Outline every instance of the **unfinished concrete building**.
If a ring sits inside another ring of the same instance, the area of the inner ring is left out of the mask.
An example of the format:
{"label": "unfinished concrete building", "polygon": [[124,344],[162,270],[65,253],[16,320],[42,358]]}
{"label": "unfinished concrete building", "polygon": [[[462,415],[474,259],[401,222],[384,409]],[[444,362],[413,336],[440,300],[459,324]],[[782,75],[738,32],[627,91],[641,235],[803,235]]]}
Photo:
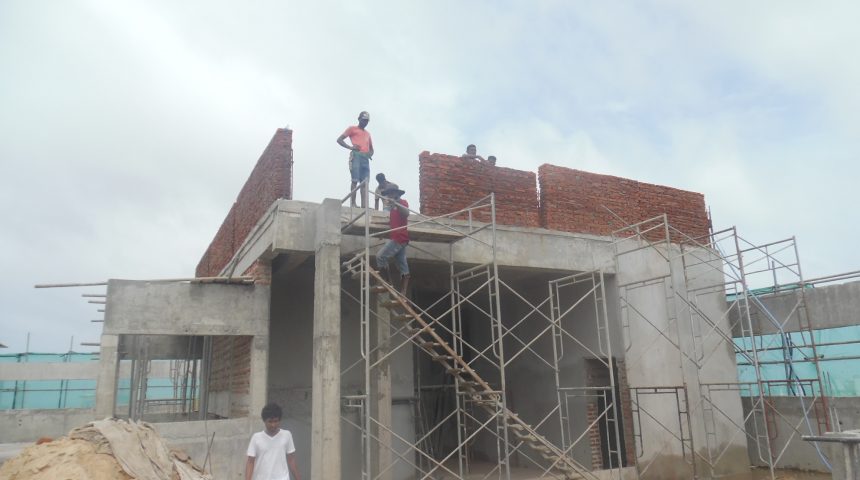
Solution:
{"label": "unfinished concrete building", "polygon": [[[759,375],[749,382],[739,382],[736,355],[755,361],[759,343],[740,344],[732,338],[760,334],[748,281],[752,274],[796,274],[800,283],[799,262],[781,259],[765,246],[746,245],[733,229],[712,232],[702,194],[548,165],[533,173],[467,161],[455,156],[420,153],[420,210],[410,217],[409,260],[414,279],[405,297],[377,276],[373,256],[389,233],[386,212],[345,207],[343,199],[325,199],[318,203],[292,200],[292,131],[278,129],[189,281],[108,281],[95,408],[80,417],[128,416],[156,422],[160,432],[176,445],[186,447],[201,464],[205,456],[216,478],[240,478],[248,436],[260,428],[259,411],[268,400],[284,405],[284,424],[295,436],[301,468],[309,478],[421,479],[464,478],[709,478],[747,471],[753,454],[772,469],[783,453],[769,443],[775,419],[766,400],[769,384]],[[174,360],[179,392],[169,403],[146,398],[147,378],[158,360]],[[811,409],[821,410],[819,430],[829,429],[819,369],[815,378],[802,378]],[[781,324],[811,329],[809,316],[791,307]],[[121,384],[127,386],[127,398],[120,402]],[[753,273],[744,262],[761,262]]]}

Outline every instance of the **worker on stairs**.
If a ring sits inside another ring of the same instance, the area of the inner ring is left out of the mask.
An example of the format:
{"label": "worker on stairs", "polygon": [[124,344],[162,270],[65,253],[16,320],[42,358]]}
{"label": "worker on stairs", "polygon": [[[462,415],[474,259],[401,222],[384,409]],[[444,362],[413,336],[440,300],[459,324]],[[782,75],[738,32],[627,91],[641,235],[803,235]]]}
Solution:
{"label": "worker on stairs", "polygon": [[400,197],[405,193],[395,185],[382,191],[389,214],[389,225],[392,230],[389,234],[389,239],[376,255],[376,264],[381,276],[387,282],[394,285],[388,272],[389,262],[393,259],[401,277],[400,291],[405,297],[409,282],[410,274],[406,256],[406,251],[409,241],[409,235],[407,227],[409,213],[408,202]]}

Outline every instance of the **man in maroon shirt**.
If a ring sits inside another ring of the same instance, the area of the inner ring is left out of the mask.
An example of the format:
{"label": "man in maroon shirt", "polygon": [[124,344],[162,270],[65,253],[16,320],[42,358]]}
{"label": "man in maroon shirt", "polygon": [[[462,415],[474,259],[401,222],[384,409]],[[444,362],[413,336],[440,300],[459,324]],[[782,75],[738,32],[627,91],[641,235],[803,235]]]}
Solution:
{"label": "man in maroon shirt", "polygon": [[377,254],[376,263],[380,273],[383,278],[390,282],[388,271],[389,260],[393,259],[396,266],[401,275],[401,293],[405,295],[410,276],[406,255],[406,248],[409,242],[409,236],[407,226],[409,213],[408,202],[400,197],[406,192],[395,187],[384,190],[382,194],[386,197],[386,203],[390,207],[389,216],[389,225],[392,230],[388,241]]}

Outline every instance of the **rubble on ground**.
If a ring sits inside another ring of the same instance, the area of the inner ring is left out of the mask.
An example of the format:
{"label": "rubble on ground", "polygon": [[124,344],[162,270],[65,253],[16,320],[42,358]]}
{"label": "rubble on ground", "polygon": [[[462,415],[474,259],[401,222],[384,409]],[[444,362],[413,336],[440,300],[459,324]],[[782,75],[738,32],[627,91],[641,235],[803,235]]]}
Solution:
{"label": "rubble on ground", "polygon": [[15,457],[8,460],[0,466],[0,480],[163,480],[211,480],[211,476],[205,473],[183,452],[170,449],[149,423],[112,419],[104,419],[73,429],[68,435],[55,440],[32,445]]}

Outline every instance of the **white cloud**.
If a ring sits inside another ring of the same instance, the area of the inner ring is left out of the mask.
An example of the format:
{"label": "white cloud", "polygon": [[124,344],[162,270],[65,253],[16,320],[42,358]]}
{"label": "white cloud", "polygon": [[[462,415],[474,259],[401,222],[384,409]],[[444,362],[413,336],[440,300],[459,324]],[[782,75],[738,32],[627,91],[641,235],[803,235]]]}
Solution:
{"label": "white cloud", "polygon": [[35,349],[65,349],[71,331],[96,339],[98,327],[88,323],[93,311],[74,292],[34,291],[31,284],[41,282],[189,276],[274,130],[289,123],[295,130],[295,197],[307,200],[344,196],[347,185],[346,152],[333,142],[360,110],[369,109],[377,154],[372,167],[397,181],[418,203],[417,154],[423,150],[457,154],[474,141],[482,154],[496,154],[500,165],[534,171],[543,162],[702,191],[719,226],[737,224],[762,242],[797,233],[809,276],[859,268],[860,256],[845,249],[845,239],[858,236],[852,180],[857,177],[860,63],[852,49],[860,35],[852,23],[860,6],[847,2],[696,3],[667,1],[578,5],[565,1],[499,6],[493,3],[335,2],[113,2],[57,3],[49,9],[24,0],[0,2],[0,104],[0,217],[4,222],[0,253],[6,274],[0,286],[2,342],[20,350],[26,330],[38,332]]}

